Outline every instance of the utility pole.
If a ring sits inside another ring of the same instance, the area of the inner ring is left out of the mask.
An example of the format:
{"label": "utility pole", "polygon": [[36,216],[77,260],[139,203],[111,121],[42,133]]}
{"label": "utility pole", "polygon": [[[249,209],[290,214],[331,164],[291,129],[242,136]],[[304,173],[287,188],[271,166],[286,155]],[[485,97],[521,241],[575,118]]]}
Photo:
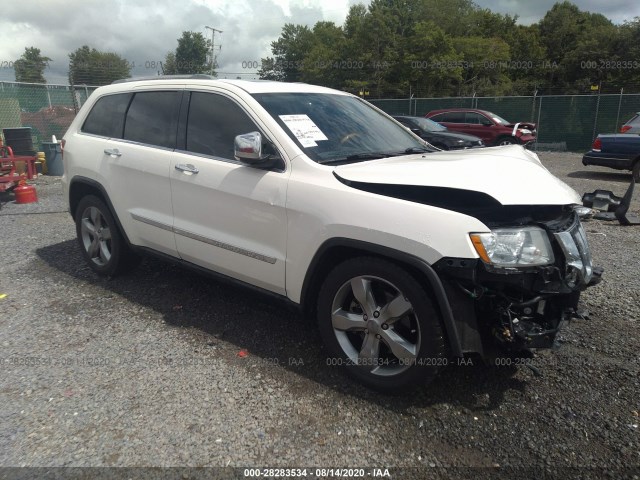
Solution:
{"label": "utility pole", "polygon": [[[215,66],[216,62],[215,49],[215,32],[222,33],[224,32],[222,31],[209,26],[205,26],[205,28],[211,30],[212,37],[211,42],[211,75],[213,76],[215,72],[214,71]],[[219,45],[219,49],[221,50],[221,45]]]}

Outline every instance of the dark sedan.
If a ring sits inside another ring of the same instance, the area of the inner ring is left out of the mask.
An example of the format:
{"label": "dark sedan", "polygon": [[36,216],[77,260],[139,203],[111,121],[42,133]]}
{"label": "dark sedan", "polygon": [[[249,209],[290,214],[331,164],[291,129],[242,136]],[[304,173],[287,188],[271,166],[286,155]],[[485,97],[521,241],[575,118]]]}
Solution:
{"label": "dark sedan", "polygon": [[483,142],[480,138],[470,135],[450,131],[445,127],[438,123],[424,117],[404,116],[392,116],[395,119],[432,145],[442,150],[452,150],[485,147]]}

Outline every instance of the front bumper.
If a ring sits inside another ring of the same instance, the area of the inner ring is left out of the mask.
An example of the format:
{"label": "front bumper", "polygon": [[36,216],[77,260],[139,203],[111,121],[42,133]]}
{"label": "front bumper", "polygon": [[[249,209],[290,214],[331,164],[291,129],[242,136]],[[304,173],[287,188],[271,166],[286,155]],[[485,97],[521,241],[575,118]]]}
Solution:
{"label": "front bumper", "polygon": [[443,282],[452,307],[457,328],[460,333],[463,351],[485,354],[497,347],[503,350],[515,351],[532,348],[553,348],[558,331],[570,320],[578,315],[578,304],[581,291],[598,283],[602,276],[602,269],[593,266],[584,230],[576,214],[560,222],[552,222],[540,225],[546,229],[552,244],[556,260],[553,265],[521,268],[495,268],[479,260],[444,258],[435,264],[434,268]]}

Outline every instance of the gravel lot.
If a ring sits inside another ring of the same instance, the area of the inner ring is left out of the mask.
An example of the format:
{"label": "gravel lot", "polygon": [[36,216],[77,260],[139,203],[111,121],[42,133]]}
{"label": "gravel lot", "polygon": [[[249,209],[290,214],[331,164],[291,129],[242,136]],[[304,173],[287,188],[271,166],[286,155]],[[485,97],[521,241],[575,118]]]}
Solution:
{"label": "gravel lot", "polygon": [[[112,280],[98,278],[84,264],[75,241],[75,229],[63,199],[59,177],[40,177],[37,182],[39,204],[16,205],[11,194],[0,195],[0,294],[7,294],[0,302],[0,467],[114,466],[211,467],[386,467],[393,478],[476,478],[497,473],[516,478],[582,477],[640,478],[640,364],[638,355],[640,307],[640,228],[593,220],[585,224],[596,264],[605,267],[605,280],[582,296],[590,318],[573,322],[562,335],[563,348],[556,352],[543,352],[535,359],[544,376],[538,378],[527,367],[450,366],[435,383],[406,397],[383,396],[351,383],[337,368],[326,366],[326,356],[314,326],[301,322],[298,316],[272,300],[155,260],[145,260],[133,274]],[[623,195],[631,174],[580,165],[580,155],[563,153],[539,154],[547,167],[582,194],[602,187]],[[15,476],[20,472],[0,468],[0,478]],[[640,212],[640,192],[636,192],[632,211]],[[217,474],[242,475],[242,470],[216,470]]]}

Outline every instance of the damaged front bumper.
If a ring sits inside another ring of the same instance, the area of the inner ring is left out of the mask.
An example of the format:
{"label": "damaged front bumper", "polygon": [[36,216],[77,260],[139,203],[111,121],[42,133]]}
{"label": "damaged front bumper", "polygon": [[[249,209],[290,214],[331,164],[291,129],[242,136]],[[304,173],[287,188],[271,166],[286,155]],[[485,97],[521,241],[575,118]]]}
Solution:
{"label": "damaged front bumper", "polygon": [[578,304],[581,291],[598,283],[604,270],[593,266],[585,232],[577,215],[573,213],[557,220],[535,223],[546,231],[554,251],[555,260],[553,264],[533,267],[499,268],[479,260],[444,258],[435,264],[434,268],[443,282],[451,306],[464,353],[478,353],[488,357],[496,347],[502,351],[518,351],[534,348],[550,348],[554,346],[557,334],[568,321],[578,316]]}

